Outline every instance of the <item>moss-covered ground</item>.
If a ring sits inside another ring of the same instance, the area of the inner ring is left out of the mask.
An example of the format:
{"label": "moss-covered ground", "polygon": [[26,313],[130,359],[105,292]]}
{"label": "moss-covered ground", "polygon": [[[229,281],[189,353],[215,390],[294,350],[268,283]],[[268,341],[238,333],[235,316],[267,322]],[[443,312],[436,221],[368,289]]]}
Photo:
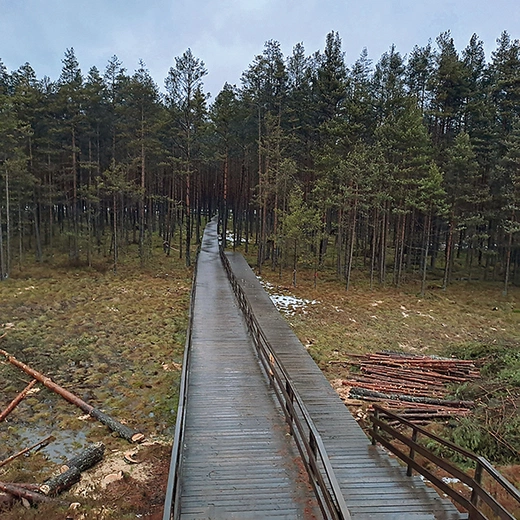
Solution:
{"label": "moss-covered ground", "polygon": [[[185,337],[192,271],[184,267],[184,260],[164,255],[159,248],[143,267],[130,255],[121,261],[116,274],[104,263],[94,267],[71,267],[57,260],[39,265],[25,266],[0,285],[0,347],[99,409],[146,435],[154,444],[140,448],[142,457],[154,462],[155,470],[149,473],[155,477],[162,471],[159,480],[151,485],[151,489],[164,489],[178,397],[178,387]],[[0,468],[0,481],[41,482],[51,475],[66,458],[76,455],[90,442],[103,441],[107,447],[107,454],[123,453],[131,448],[128,442],[117,437],[101,424],[93,421],[80,410],[43,386],[38,384],[37,390],[25,399],[0,426],[0,460],[52,433],[56,439],[44,449]],[[134,518],[136,514],[152,514],[151,500],[142,502],[139,506],[105,495],[97,500],[90,496],[84,497],[88,505],[86,518]],[[0,359],[0,409],[4,408],[30,380],[29,376],[6,362]],[[33,518],[34,510],[24,510],[21,506],[10,513],[4,512],[2,518]],[[37,510],[48,518],[63,518],[63,512],[46,506]],[[131,467],[127,469],[125,496],[130,496]],[[163,495],[155,500],[155,509],[162,507]],[[135,489],[147,491],[142,482]],[[147,502],[151,509],[142,511]],[[103,505],[103,516],[98,516]]]}

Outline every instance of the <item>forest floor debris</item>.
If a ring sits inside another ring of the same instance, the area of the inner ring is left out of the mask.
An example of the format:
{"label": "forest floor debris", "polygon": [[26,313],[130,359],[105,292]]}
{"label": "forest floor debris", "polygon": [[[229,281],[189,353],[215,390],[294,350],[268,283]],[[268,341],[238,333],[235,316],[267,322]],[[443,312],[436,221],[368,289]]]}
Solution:
{"label": "forest floor debris", "polygon": [[[65,460],[79,453],[93,443],[101,441],[106,445],[105,457],[93,468],[82,473],[80,482],[59,497],[60,501],[81,503],[73,518],[119,520],[140,518],[161,519],[170,456],[191,283],[191,270],[185,268],[182,260],[157,254],[143,270],[136,260],[126,257],[116,275],[104,266],[72,267],[59,263],[28,266],[0,284],[1,317],[0,324],[1,347],[91,404],[147,435],[147,442],[138,446],[112,435],[108,429],[40,384],[29,392],[0,424],[0,461],[52,433],[57,439],[44,448],[17,459],[0,469],[0,481],[39,485],[53,476]],[[0,360],[0,413],[27,385],[31,378],[5,360]],[[53,500],[30,510],[18,504],[1,513],[2,520],[63,519],[68,513],[64,505]],[[125,456],[131,449],[137,464],[125,462]],[[118,474],[121,478],[110,483],[110,474]],[[83,491],[76,497],[76,489]]]}

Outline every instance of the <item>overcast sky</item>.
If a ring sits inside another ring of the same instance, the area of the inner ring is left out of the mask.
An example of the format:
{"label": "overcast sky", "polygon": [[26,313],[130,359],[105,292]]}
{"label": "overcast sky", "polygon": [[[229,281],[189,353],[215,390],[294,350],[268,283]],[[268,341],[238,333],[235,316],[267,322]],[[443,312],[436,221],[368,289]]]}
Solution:
{"label": "overcast sky", "polygon": [[332,30],[340,32],[348,66],[355,61],[365,46],[374,62],[393,44],[405,56],[415,45],[424,46],[444,31],[451,30],[458,50],[464,49],[473,33],[477,33],[484,42],[488,57],[502,31],[507,30],[512,38],[520,38],[520,1],[514,0],[192,0],[0,0],[0,58],[11,72],[27,61],[32,65],[38,77],[58,78],[65,50],[73,46],[84,74],[93,64],[103,72],[110,57],[116,54],[131,74],[142,58],[161,89],[169,68],[174,65],[174,56],[180,56],[189,46],[195,56],[203,60],[209,72],[205,80],[205,89],[216,96],[225,82],[240,84],[240,75],[262,50],[265,42],[271,39],[279,41],[286,56],[297,42],[303,42],[308,55],[323,48],[326,34]]}

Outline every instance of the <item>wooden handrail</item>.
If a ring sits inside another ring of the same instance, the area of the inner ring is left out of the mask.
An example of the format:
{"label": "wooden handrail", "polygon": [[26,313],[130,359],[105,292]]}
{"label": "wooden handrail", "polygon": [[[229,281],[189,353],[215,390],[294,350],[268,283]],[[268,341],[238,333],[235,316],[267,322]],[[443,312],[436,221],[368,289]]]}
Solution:
{"label": "wooden handrail", "polygon": [[184,350],[179,392],[179,402],[176,417],[174,439],[172,449],[166,493],[163,512],[163,520],[177,520],[180,516],[180,480],[182,468],[182,448],[184,440],[188,383],[189,377],[189,366],[190,362],[193,319],[193,313],[195,302],[197,267],[198,263],[196,258],[192,281],[192,285],[190,295],[190,301],[187,332]]}
{"label": "wooden handrail", "polygon": [[[482,476],[484,471],[510,496],[520,505],[520,492],[499,473],[487,460],[444,439],[415,424],[403,417],[386,409],[379,405],[374,404],[374,412],[370,417],[373,426],[370,432],[373,444],[380,443],[408,465],[408,476],[412,475],[413,470],[422,475],[442,491],[448,495],[468,512],[470,520],[488,520],[483,511],[481,504],[485,504],[498,519],[505,520],[515,520],[514,516],[485,489],[482,484]],[[474,476],[467,474],[448,460],[438,456],[417,441],[419,435],[426,437],[474,462],[476,467]],[[467,485],[472,491],[470,500],[444,482],[415,460],[415,454],[419,454],[426,459]],[[413,432],[410,437],[391,426],[383,419],[390,419],[410,428]],[[410,450],[408,455],[398,448],[385,436],[379,432],[384,432],[389,436],[407,446]]]}
{"label": "wooden handrail", "polygon": [[323,442],[305,405],[281,361],[272,347],[258,322],[250,304],[232,269],[228,259],[222,248],[220,254],[225,269],[240,307],[243,311],[246,322],[265,372],[271,381],[272,385],[307,471],[320,507],[325,518],[332,520],[349,520],[351,517],[329,459]]}

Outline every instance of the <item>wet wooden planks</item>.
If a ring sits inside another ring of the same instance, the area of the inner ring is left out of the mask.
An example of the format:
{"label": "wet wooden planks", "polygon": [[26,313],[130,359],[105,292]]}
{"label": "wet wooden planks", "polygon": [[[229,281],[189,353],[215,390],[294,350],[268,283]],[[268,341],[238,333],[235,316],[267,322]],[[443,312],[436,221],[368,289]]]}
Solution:
{"label": "wet wooden planks", "polygon": [[448,500],[443,499],[432,489],[428,487],[417,477],[407,477],[403,468],[380,449],[371,445],[367,437],[293,332],[287,322],[274,306],[255,275],[241,255],[236,253],[226,253],[234,273],[244,290],[260,325],[288,372],[307,407],[323,440],[353,520],[434,519],[454,519],[464,518]]}
{"label": "wet wooden planks", "polygon": [[206,229],[199,258],[193,323],[185,441],[183,454],[181,484],[181,516],[183,520],[206,519],[315,519],[316,505],[304,475],[300,472],[296,450],[292,444],[281,412],[270,393],[268,383],[262,372],[240,311],[237,306],[219,257],[216,225],[213,221]]}

